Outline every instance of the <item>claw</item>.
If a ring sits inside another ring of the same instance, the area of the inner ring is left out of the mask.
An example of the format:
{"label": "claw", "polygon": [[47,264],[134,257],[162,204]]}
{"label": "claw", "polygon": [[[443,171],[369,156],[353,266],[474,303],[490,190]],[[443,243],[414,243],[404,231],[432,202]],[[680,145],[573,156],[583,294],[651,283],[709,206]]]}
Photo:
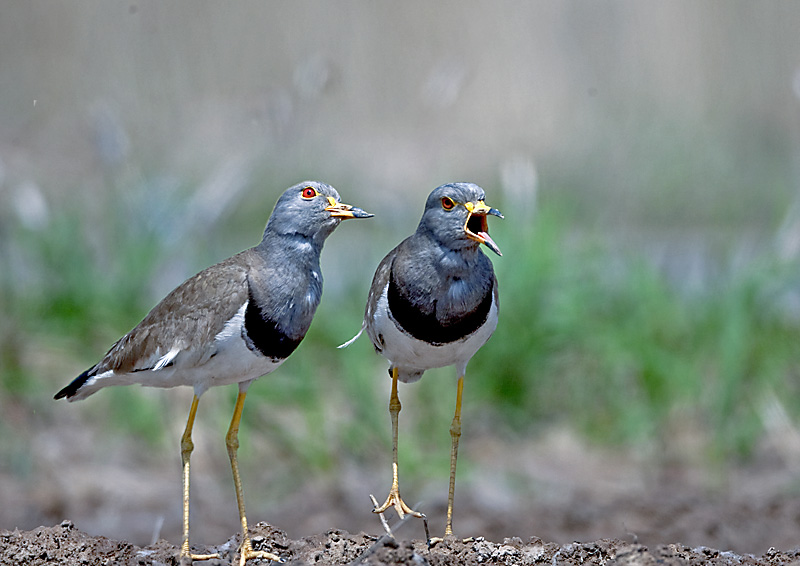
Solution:
{"label": "claw", "polygon": [[285,559],[266,551],[257,551],[253,549],[250,539],[248,537],[240,548],[240,560],[239,562],[240,566],[244,566],[248,560],[255,559],[262,559],[280,563],[286,563]]}
{"label": "claw", "polygon": [[379,507],[373,508],[373,513],[381,514],[393,506],[400,519],[401,519],[407,514],[417,518],[425,518],[424,514],[410,508],[402,499],[399,493],[399,490],[393,487],[384,503]]}
{"label": "claw", "polygon": [[181,565],[186,564],[190,565],[195,561],[202,561],[220,558],[219,554],[191,554],[187,548],[181,550],[179,557],[179,562]]}
{"label": "claw", "polygon": [[[379,516],[382,526],[389,537],[394,538],[394,535],[383,513],[379,513]],[[374,495],[370,494],[370,498],[373,504],[373,511],[379,507],[378,502]]]}

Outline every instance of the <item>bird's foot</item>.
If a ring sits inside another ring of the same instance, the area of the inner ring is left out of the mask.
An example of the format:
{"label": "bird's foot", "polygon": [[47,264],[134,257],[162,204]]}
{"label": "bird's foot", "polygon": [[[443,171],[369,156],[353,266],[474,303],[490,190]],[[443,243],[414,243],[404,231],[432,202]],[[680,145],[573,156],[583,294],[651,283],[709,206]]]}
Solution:
{"label": "bird's foot", "polygon": [[382,514],[391,507],[393,507],[397,513],[399,518],[403,519],[406,514],[410,515],[417,518],[425,518],[424,514],[410,508],[402,499],[399,493],[399,489],[395,484],[391,489],[387,498],[381,506],[373,508],[373,513]]}
{"label": "bird's foot", "polygon": [[220,558],[219,554],[194,554],[189,551],[188,543],[185,543],[182,547],[179,557],[179,564],[182,566],[190,566],[195,561],[202,561],[216,559]]}
{"label": "bird's foot", "polygon": [[240,566],[244,566],[248,560],[257,559],[268,560],[281,563],[285,563],[285,559],[266,551],[256,550],[252,549],[252,544],[248,536],[244,541],[240,549],[240,560],[239,562]]}

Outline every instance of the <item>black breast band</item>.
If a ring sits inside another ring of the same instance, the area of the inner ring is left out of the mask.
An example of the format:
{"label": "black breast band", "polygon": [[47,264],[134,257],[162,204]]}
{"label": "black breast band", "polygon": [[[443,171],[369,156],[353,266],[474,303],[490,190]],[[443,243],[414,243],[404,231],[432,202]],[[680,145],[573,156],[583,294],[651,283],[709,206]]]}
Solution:
{"label": "black breast band", "polygon": [[387,293],[388,305],[391,315],[403,330],[415,338],[436,345],[440,345],[453,342],[470,335],[480,328],[487,320],[493,300],[493,291],[491,286],[474,310],[454,319],[447,324],[442,324],[435,316],[435,301],[433,311],[429,314],[423,313],[410,301],[400,291],[393,274],[391,274]]}
{"label": "black breast band", "polygon": [[276,322],[264,315],[254,300],[251,291],[244,318],[243,332],[246,343],[251,350],[255,348],[264,355],[276,361],[287,358],[299,345],[303,337],[292,339],[281,330]]}

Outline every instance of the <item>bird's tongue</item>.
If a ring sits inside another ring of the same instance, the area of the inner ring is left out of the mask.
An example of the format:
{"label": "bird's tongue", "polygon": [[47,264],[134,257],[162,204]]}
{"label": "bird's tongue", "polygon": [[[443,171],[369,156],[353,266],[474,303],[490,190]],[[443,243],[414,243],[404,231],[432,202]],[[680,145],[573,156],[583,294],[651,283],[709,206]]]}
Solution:
{"label": "bird's tongue", "polygon": [[484,241],[485,245],[491,250],[499,256],[502,256],[502,253],[497,245],[489,235],[486,231],[481,231],[477,233]]}

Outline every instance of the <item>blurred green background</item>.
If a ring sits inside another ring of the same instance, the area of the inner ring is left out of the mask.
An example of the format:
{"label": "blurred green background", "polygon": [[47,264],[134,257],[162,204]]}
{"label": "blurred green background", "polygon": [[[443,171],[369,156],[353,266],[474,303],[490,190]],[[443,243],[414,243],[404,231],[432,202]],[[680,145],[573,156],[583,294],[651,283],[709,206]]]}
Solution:
{"label": "blurred green background", "polygon": [[[488,473],[495,480],[487,498],[512,507],[508,492],[535,498],[552,485],[523,466],[487,472],[512,451],[546,459],[556,437],[578,444],[574,466],[583,466],[581,454],[598,449],[650,470],[697,469],[709,490],[727,485],[730,469],[763,461],[788,472],[778,489],[794,491],[800,459],[798,353],[800,322],[800,5],[792,3],[710,2],[241,2],[34,2],[5,3],[0,20],[0,528],[26,528],[70,518],[89,531],[146,542],[152,533],[177,539],[180,512],[178,443],[192,392],[116,388],[74,405],[51,400],[54,392],[92,364],[169,290],[197,271],[257,242],[277,196],[293,183],[315,178],[335,185],[345,201],[376,213],[373,220],[346,223],[330,238],[323,254],[324,297],[308,337],[288,363],[250,389],[242,433],[246,493],[254,515],[301,534],[373,524],[367,493],[382,497],[391,477],[386,364],[363,338],[344,351],[334,348],[358,331],[368,286],[380,257],[416,228],[427,192],[446,181],[476,181],[506,219],[489,221],[503,258],[492,257],[501,288],[501,318],[496,334],[468,366],[459,486],[480,489]],[[449,369],[429,372],[419,384],[401,388],[401,459],[404,493],[439,505],[445,497],[455,379]],[[236,517],[223,439],[236,390],[228,387],[203,396],[195,440],[195,489],[198,537],[235,531]],[[222,500],[212,519],[202,514]]]}

